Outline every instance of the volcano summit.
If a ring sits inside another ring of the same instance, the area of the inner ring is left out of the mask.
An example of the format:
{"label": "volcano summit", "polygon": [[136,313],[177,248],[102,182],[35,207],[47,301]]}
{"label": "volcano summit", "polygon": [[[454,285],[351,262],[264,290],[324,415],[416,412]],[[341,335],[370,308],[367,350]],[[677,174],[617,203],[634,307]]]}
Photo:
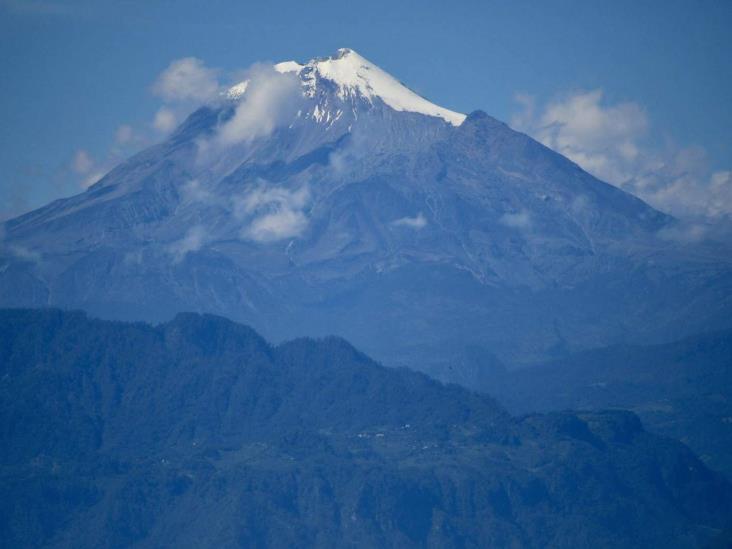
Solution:
{"label": "volcano summit", "polygon": [[588,174],[571,161],[479,110],[466,116],[431,103],[352,50],[342,49],[331,57],[252,68],[247,78],[198,109],[167,139],[120,164],[82,194],[57,201],[5,223],[0,259],[0,306],[55,306],[84,309],[100,317],[163,321],[184,310],[221,314],[248,323],[275,340],[305,335],[338,334],[381,360],[435,373],[469,348],[490,349],[490,355],[509,365],[556,358],[570,352],[620,342],[663,342],[701,331],[732,327],[732,272],[729,256],[710,246],[678,243],[665,237],[676,220],[631,195]]}

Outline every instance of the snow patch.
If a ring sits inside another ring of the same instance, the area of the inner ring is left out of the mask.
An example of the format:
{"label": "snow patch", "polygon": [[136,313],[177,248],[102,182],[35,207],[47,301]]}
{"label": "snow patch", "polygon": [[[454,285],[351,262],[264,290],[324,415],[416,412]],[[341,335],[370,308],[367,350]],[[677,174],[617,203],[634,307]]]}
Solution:
{"label": "snow patch", "polygon": [[245,93],[247,89],[249,84],[249,80],[245,80],[235,85],[228,89],[226,93],[226,97],[231,100],[239,100]]}
{"label": "snow patch", "polygon": [[[459,126],[467,116],[433,104],[410,89],[389,74],[351,49],[341,49],[332,57],[314,59],[305,64],[290,61],[279,63],[274,66],[276,71],[283,74],[294,74],[299,76],[306,96],[315,97],[320,81],[328,81],[335,85],[337,96],[342,100],[360,98],[372,103],[377,99],[396,111],[412,112],[440,118],[455,126]],[[230,88],[226,96],[235,101],[245,94],[248,82],[244,81]],[[330,121],[332,117],[325,114],[317,114],[315,118]]]}

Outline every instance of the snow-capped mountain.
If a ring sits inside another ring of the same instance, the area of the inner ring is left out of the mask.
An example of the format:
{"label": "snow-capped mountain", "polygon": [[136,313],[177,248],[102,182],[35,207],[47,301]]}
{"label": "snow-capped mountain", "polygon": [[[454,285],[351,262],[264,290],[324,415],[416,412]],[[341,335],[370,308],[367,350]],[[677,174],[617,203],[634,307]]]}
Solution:
{"label": "snow-capped mountain", "polygon": [[199,108],[165,141],[127,160],[82,194],[56,202],[6,223],[0,262],[0,305],[56,305],[87,309],[100,316],[163,320],[182,310],[216,312],[250,323],[271,338],[332,333],[345,336],[380,359],[431,370],[430,361],[445,363],[468,346],[481,346],[507,362],[518,363],[618,341],[660,340],[731,324],[730,261],[706,249],[686,249],[660,236],[673,220],[636,198],[589,175],[572,162],[482,112],[466,116],[431,103],[352,50],[304,63],[288,62],[257,71],[223,93],[220,101]]}
{"label": "snow-capped mountain", "polygon": [[[317,98],[325,96],[323,86],[335,86],[337,98],[343,101],[365,101],[371,104],[377,101],[382,102],[395,111],[411,112],[441,118],[455,126],[459,126],[465,120],[465,115],[437,106],[414,92],[390,75],[352,50],[348,49],[339,49],[335,56],[311,61],[303,65],[293,61],[281,63],[274,66],[276,71],[285,74],[291,73],[300,76],[306,97]],[[326,110],[313,115],[318,120],[332,121],[326,104]],[[232,97],[236,95],[236,87],[229,92]],[[333,121],[341,114],[337,109]]]}
{"label": "snow-capped mountain", "polygon": [[[331,124],[340,118],[344,112],[343,106],[350,103],[351,111],[357,109],[358,102],[364,101],[372,105],[376,102],[382,102],[394,110],[417,113],[441,118],[455,126],[459,126],[465,120],[465,115],[437,106],[414,92],[390,75],[351,49],[344,48],[338,50],[334,56],[316,59],[304,64],[293,61],[282,62],[273,66],[274,70],[282,74],[293,74],[300,78],[304,96],[323,100],[315,111],[308,114],[317,121]],[[249,85],[249,80],[245,80],[227,89],[225,96],[231,100],[240,100],[244,95]],[[327,93],[328,88],[334,89],[341,102],[333,112],[328,108]]]}

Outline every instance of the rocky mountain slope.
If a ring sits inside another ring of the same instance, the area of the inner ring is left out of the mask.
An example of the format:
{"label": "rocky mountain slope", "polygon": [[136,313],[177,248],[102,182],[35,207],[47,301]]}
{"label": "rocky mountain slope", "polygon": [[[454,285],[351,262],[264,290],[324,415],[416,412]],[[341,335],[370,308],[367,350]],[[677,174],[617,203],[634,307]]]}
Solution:
{"label": "rocky mountain slope", "polygon": [[220,313],[248,323],[275,341],[303,335],[340,334],[385,362],[435,371],[471,345],[483,345],[507,364],[529,363],[611,343],[667,341],[705,330],[732,327],[730,255],[710,247],[675,243],[667,237],[675,221],[632,196],[587,174],[573,163],[480,111],[465,116],[432,104],[353,51],[340,49],[336,55],[302,64],[290,61],[252,75],[215,101],[195,111],[169,139],[125,161],[83,194],[59,201],[5,223],[0,256],[0,304],[7,306],[58,306],[84,309],[106,318],[164,320],[183,310]]}

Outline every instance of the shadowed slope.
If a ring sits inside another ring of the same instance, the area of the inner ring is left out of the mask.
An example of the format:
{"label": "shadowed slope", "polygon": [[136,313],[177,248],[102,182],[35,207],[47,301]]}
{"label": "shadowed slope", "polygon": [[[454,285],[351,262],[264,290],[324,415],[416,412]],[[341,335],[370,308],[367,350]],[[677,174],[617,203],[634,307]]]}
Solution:
{"label": "shadowed slope", "polygon": [[678,443],[647,434],[635,416],[626,412],[568,413],[511,418],[490,399],[409,371],[384,369],[340,339],[300,340],[272,347],[250,329],[218,317],[183,314],[158,327],[91,320],[82,314],[54,311],[0,310],[0,490],[0,537],[7,546],[140,547],[177,546],[426,546],[619,547],[635,544],[659,547],[693,547],[721,532],[732,507],[732,488]]}

